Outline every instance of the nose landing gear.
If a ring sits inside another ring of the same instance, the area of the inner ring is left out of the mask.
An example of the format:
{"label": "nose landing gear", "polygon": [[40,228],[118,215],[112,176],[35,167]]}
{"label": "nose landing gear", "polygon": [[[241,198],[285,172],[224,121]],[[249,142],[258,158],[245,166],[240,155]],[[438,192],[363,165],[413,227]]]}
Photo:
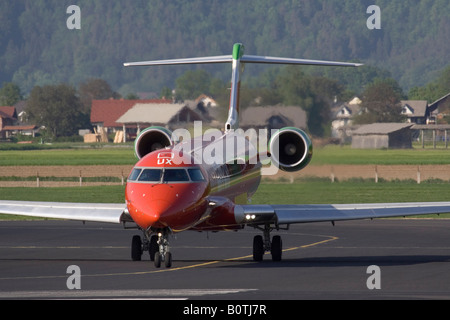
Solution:
{"label": "nose landing gear", "polygon": [[169,230],[165,229],[158,233],[158,241],[157,239],[158,251],[155,253],[154,258],[154,264],[156,268],[160,268],[161,264],[161,262],[164,262],[166,268],[170,268],[172,265],[172,255],[170,251],[169,243],[168,238],[170,233]]}
{"label": "nose landing gear", "polygon": [[169,243],[168,239],[171,233],[170,229],[163,229],[156,231],[157,235],[150,235],[152,231],[144,231],[144,237],[142,238],[137,235],[133,236],[132,240],[131,249],[131,257],[133,261],[141,261],[143,252],[148,251],[150,256],[150,260],[153,261],[156,268],[160,268],[163,261],[166,268],[170,268],[172,265],[172,255],[170,251]]}

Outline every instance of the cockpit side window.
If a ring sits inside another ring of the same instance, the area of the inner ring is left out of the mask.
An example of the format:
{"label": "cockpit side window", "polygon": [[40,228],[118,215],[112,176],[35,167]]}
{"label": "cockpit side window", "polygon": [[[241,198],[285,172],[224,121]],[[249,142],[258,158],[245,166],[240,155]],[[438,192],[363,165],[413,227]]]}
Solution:
{"label": "cockpit side window", "polygon": [[185,169],[166,169],[164,173],[163,182],[189,182],[189,178],[187,174]]}
{"label": "cockpit side window", "polygon": [[161,173],[162,173],[161,169],[144,169],[139,177],[139,181],[155,182],[159,182],[161,178]]}
{"label": "cockpit side window", "polygon": [[188,172],[190,177],[193,182],[198,182],[203,181],[205,180],[203,175],[200,169],[198,168],[194,168],[192,169],[188,169]]}
{"label": "cockpit side window", "polygon": [[128,178],[128,181],[136,181],[139,176],[140,172],[141,174],[142,169],[136,168],[134,168],[130,174]]}

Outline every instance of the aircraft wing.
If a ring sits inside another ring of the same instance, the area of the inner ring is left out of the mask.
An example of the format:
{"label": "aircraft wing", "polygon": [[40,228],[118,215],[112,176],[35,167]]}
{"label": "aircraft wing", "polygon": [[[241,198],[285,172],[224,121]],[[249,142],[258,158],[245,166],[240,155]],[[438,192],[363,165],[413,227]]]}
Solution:
{"label": "aircraft wing", "polygon": [[114,223],[131,222],[133,221],[127,212],[125,204],[77,203],[45,202],[6,201],[0,201],[0,213],[5,214],[26,216],[48,218],[85,221]]}
{"label": "aircraft wing", "polygon": [[240,205],[235,207],[235,216],[238,223],[255,224],[261,224],[269,222],[279,225],[285,225],[299,223],[305,223],[331,221],[333,222],[337,221],[380,218],[397,217],[404,217],[408,216],[450,213],[450,202],[422,202],[420,203],[390,203],[368,204],[348,204],[326,205]]}

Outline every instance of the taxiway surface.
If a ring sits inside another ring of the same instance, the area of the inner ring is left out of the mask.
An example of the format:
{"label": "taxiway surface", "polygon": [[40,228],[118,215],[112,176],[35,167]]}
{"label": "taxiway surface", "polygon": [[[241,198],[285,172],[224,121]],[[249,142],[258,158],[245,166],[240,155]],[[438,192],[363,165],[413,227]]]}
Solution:
{"label": "taxiway surface", "polygon": [[[283,262],[272,262],[268,254],[260,264],[252,260],[252,239],[259,231],[249,228],[236,232],[208,233],[186,232],[177,235],[171,242],[174,261],[171,269],[155,269],[146,252],[141,262],[132,262],[130,256],[131,237],[139,232],[135,230],[125,230],[119,225],[62,221],[0,221],[0,299],[117,299],[151,299],[286,300],[309,299],[450,299],[450,220],[383,220],[342,222],[333,227],[330,223],[308,224],[291,226],[290,231],[280,231],[283,241]],[[81,290],[68,290],[67,282],[72,273],[67,272],[68,266],[78,266],[81,274]],[[368,272],[368,266],[378,265],[380,289],[369,289],[366,282],[373,274]]]}

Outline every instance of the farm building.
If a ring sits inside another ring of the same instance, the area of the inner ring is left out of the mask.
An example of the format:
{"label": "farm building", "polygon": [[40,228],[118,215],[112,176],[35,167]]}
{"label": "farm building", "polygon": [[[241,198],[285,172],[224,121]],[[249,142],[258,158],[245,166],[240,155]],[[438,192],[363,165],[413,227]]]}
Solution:
{"label": "farm building", "polygon": [[185,104],[175,104],[171,103],[159,104],[139,103],[122,115],[116,122],[125,126],[134,125],[141,129],[151,126],[160,126],[167,127],[172,130],[191,122],[204,120],[199,114],[192,110]]}
{"label": "farm building", "polygon": [[261,106],[257,107],[247,107],[241,114],[240,127],[244,129],[252,128],[257,129],[268,129],[269,131],[272,129],[280,129],[284,127],[296,127],[302,129],[307,129],[307,117],[306,113],[302,108],[293,106]]}
{"label": "farm building", "polygon": [[[143,103],[138,103],[115,121],[123,126],[123,132],[133,135],[135,134],[139,134],[140,130],[152,126],[162,126],[172,130],[182,127],[186,127],[186,123],[192,123],[195,121],[201,121],[205,120],[202,116],[190,108],[185,104],[163,103],[165,104]],[[124,138],[126,142],[126,135]]]}
{"label": "farm building", "polygon": [[123,99],[117,100],[110,99],[106,100],[92,100],[91,117],[91,124],[97,127],[97,131],[102,131],[104,127],[109,132],[114,132],[117,130],[122,130],[122,124],[116,122],[118,118],[128,111],[134,106],[139,103],[152,103],[161,104],[166,103],[168,104],[172,102],[171,100],[162,100],[158,99],[152,100],[129,100]]}
{"label": "farm building", "polygon": [[364,125],[353,132],[352,141],[352,148],[361,149],[373,149],[390,148],[395,149],[412,148],[412,135],[410,127],[414,124],[408,123],[376,123],[374,124]]}

